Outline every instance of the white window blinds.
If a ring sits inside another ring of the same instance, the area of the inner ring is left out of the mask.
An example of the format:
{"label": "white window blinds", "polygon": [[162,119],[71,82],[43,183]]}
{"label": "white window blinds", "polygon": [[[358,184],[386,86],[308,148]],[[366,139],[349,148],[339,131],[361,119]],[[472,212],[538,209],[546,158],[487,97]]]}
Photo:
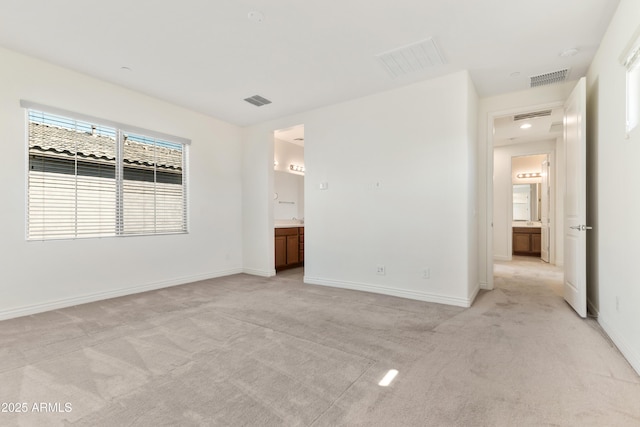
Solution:
{"label": "white window blinds", "polygon": [[89,237],[111,236],[115,233],[116,213],[115,209],[116,193],[115,167],[116,163],[116,133],[114,128],[101,127],[85,122],[30,110],[28,114],[29,138],[28,213],[28,238],[33,239]]}
{"label": "white window blinds", "polygon": [[143,234],[168,233],[184,231],[186,226],[185,191],[182,174],[183,156],[184,151],[182,145],[134,134],[125,134],[123,151],[124,167],[122,194],[123,192],[123,234]]}
{"label": "white window blinds", "polygon": [[186,145],[147,135],[143,132],[128,133],[119,128],[35,110],[28,109],[28,156],[29,160],[28,189],[27,238],[35,240],[178,233],[187,232],[186,176],[185,178]]}

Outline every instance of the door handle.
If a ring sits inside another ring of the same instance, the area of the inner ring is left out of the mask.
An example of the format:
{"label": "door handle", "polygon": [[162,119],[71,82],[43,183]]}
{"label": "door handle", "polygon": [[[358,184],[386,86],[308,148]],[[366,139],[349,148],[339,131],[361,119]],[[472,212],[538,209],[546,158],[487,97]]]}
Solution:
{"label": "door handle", "polygon": [[571,229],[575,229],[579,231],[592,230],[593,228],[594,227],[583,225],[578,225],[574,226],[570,226],[569,228]]}

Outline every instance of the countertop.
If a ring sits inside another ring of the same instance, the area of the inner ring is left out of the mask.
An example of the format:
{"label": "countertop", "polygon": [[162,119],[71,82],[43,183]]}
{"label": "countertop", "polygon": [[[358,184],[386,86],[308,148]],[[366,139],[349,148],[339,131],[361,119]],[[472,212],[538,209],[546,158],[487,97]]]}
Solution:
{"label": "countertop", "polygon": [[523,228],[541,228],[541,222],[537,222],[535,221],[531,222],[523,221],[515,221],[512,223],[512,227]]}
{"label": "countertop", "polygon": [[304,227],[304,222],[299,220],[292,220],[290,221],[279,221],[274,224],[274,228],[285,228],[300,227]]}

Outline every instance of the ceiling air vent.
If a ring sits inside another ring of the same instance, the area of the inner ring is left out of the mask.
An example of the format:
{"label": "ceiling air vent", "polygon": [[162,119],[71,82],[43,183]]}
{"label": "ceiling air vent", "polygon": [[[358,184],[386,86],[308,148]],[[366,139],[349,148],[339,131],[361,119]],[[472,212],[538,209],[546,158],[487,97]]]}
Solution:
{"label": "ceiling air vent", "polygon": [[271,103],[271,101],[259,95],[255,95],[244,99],[245,101],[254,105],[258,107]]}
{"label": "ceiling air vent", "polygon": [[530,86],[531,88],[553,84],[565,81],[567,78],[569,73],[569,69],[565,69],[547,73],[538,75],[530,77]]}
{"label": "ceiling air vent", "polygon": [[304,141],[304,138],[294,138],[294,141]]}
{"label": "ceiling air vent", "polygon": [[428,39],[397,48],[393,50],[385,52],[375,55],[376,57],[389,73],[394,78],[431,67],[444,64],[444,61],[432,37]]}
{"label": "ceiling air vent", "polygon": [[534,118],[550,116],[552,112],[552,110],[543,110],[545,111],[541,111],[526,113],[518,114],[514,115],[513,119],[514,121],[525,120],[533,119]]}

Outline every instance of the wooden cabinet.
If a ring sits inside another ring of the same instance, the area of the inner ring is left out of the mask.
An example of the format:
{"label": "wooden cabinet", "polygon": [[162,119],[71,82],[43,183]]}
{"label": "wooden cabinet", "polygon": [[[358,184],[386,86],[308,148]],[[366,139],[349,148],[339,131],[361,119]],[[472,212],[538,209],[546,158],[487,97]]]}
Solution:
{"label": "wooden cabinet", "polygon": [[299,261],[300,263],[304,263],[304,227],[299,227]]}
{"label": "wooden cabinet", "polygon": [[275,228],[275,265],[276,271],[288,268],[297,267],[303,265],[304,259],[304,227],[292,227],[288,228]]}
{"label": "wooden cabinet", "polygon": [[513,227],[513,237],[512,241],[513,245],[513,255],[537,256],[541,255],[541,228],[525,227]]}
{"label": "wooden cabinet", "polygon": [[541,253],[541,229],[536,229],[538,233],[535,233],[531,234],[531,252],[539,257]]}

